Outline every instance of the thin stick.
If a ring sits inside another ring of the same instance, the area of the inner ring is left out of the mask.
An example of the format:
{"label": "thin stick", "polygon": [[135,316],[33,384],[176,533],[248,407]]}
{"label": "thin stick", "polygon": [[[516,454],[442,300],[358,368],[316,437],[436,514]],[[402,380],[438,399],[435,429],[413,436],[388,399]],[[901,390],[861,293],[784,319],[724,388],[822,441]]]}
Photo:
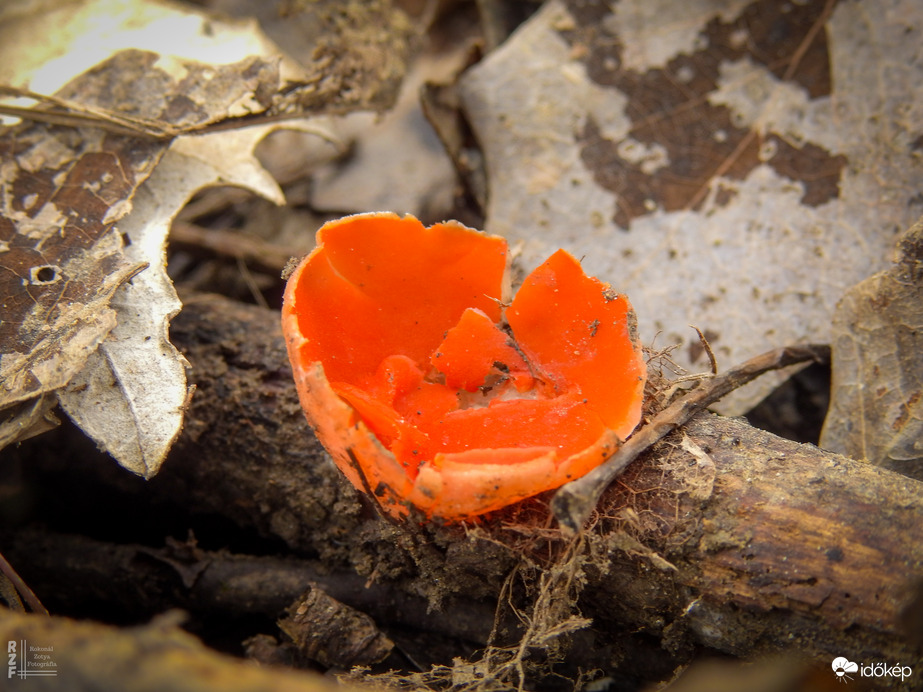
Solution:
{"label": "thin stick", "polygon": [[252,274],[247,266],[246,261],[242,258],[238,257],[236,261],[238,269],[243,280],[250,292],[256,304],[262,308],[269,309],[269,304],[263,295]]}
{"label": "thin stick", "polygon": [[0,572],[10,581],[17,591],[30,607],[33,612],[48,615],[49,613],[33,592],[5,558],[0,553]]}
{"label": "thin stick", "polygon": [[293,248],[286,248],[248,236],[236,231],[217,229],[211,229],[181,221],[175,221],[170,228],[171,250],[178,246],[188,248],[200,252],[204,251],[246,262],[248,268],[278,276],[292,257],[303,255],[305,251]]}
{"label": "thin stick", "polygon": [[[182,136],[206,135],[216,132],[291,120],[301,120],[311,117],[310,113],[297,110],[276,112],[271,109],[264,112],[225,118],[221,120],[182,127],[166,121],[137,117],[5,85],[0,85],[0,94],[28,98],[41,102],[45,107],[30,108],[0,103],[0,115],[14,116],[26,121],[74,127],[94,127],[117,134],[166,141]],[[341,141],[323,128],[318,126],[301,126],[300,130],[314,134],[329,142],[342,152],[344,147]],[[56,108],[52,111],[48,106]]]}
{"label": "thin stick", "polygon": [[617,476],[640,454],[673,430],[685,424],[697,413],[705,409],[729,393],[768,371],[807,361],[829,361],[830,349],[828,345],[805,345],[780,348],[764,353],[704,382],[660,412],[637,432],[607,461],[584,476],[561,487],[552,499],[551,508],[562,528],[576,533],[584,526],[604,491]]}
{"label": "thin stick", "polygon": [[697,327],[693,325],[690,325],[698,334],[701,344],[709,360],[712,375],[718,375],[718,367],[715,355],[707,339],[701,330]]}

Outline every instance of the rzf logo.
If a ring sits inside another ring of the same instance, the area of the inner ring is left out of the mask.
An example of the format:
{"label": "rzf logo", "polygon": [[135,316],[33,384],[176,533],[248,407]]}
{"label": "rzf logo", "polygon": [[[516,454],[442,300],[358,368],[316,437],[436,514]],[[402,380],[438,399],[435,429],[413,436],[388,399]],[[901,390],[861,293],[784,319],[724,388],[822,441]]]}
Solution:
{"label": "rzf logo", "polygon": [[16,674],[17,660],[16,641],[8,641],[8,678],[12,678]]}

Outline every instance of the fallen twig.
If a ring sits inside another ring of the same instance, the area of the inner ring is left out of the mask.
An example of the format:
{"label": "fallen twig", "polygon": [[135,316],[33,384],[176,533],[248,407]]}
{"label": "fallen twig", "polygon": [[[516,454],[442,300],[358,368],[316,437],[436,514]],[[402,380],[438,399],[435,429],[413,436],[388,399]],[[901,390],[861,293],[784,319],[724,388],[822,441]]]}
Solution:
{"label": "fallen twig", "polygon": [[830,359],[830,348],[826,345],[804,345],[780,348],[764,353],[707,380],[660,412],[622,445],[619,450],[604,463],[584,476],[561,487],[553,497],[551,505],[555,517],[564,529],[575,532],[585,525],[605,489],[640,454],[671,431],[685,424],[692,416],[718,401],[729,393],[768,371],[811,360],[822,362]]}
{"label": "fallen twig", "polygon": [[14,569],[2,554],[0,554],[0,572],[14,589],[14,594],[10,594],[10,598],[17,594],[23,598],[34,613],[48,615],[48,611],[30,588]]}
{"label": "fallen twig", "polygon": [[224,257],[229,257],[246,264],[251,269],[278,276],[293,255],[300,255],[304,253],[282,247],[254,238],[245,236],[238,232],[226,230],[205,228],[191,223],[177,221],[172,224],[170,235],[171,247],[209,252]]}

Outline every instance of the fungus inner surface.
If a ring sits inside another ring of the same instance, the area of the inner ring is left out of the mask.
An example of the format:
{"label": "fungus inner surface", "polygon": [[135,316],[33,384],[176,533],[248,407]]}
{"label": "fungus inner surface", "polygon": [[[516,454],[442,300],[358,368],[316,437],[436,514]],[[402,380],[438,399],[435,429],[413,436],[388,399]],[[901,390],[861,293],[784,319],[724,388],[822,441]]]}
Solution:
{"label": "fungus inner surface", "polygon": [[307,337],[300,353],[305,362],[320,361],[333,388],[414,477],[422,461],[438,466],[464,453],[465,460],[501,464],[554,451],[560,461],[591,446],[609,429],[626,438],[639,420],[644,369],[634,342],[633,315],[627,300],[596,279],[585,275],[574,257],[559,250],[527,277],[504,315],[501,304],[506,267],[506,242],[452,223],[427,227],[397,217],[380,217],[373,225],[360,218],[324,228],[299,280],[297,295],[299,329]]}

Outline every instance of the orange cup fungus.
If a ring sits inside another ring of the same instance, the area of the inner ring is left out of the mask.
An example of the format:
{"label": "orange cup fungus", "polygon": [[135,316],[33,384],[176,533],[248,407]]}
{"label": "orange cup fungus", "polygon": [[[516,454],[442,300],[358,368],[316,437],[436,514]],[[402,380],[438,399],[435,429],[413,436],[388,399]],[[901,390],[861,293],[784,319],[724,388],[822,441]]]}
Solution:
{"label": "orange cup fungus", "polygon": [[383,510],[395,517],[405,517],[411,505],[429,517],[451,522],[471,518],[559,486],[590,471],[610,456],[639,423],[646,371],[629,302],[597,279],[585,276],[576,258],[560,249],[528,276],[509,305],[508,253],[506,241],[450,221],[425,228],[416,218],[386,213],[352,215],[325,225],[317,232],[317,246],[288,277],[281,320],[302,408],[321,442],[353,486],[376,497]]}

